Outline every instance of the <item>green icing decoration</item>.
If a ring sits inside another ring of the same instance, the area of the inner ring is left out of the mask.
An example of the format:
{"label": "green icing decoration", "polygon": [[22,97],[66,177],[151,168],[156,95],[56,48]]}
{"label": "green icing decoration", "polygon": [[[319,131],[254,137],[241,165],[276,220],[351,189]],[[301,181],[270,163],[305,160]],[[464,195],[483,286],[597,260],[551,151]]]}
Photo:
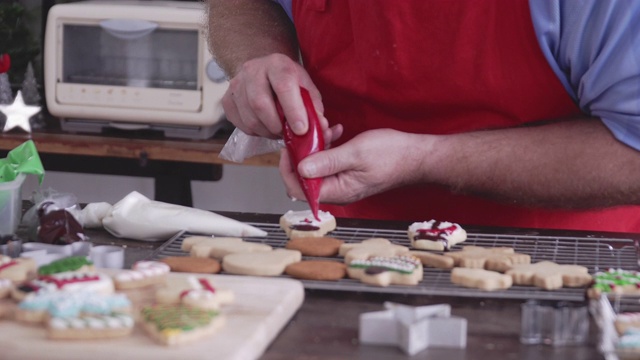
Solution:
{"label": "green icing decoration", "polygon": [[611,292],[615,288],[633,285],[638,286],[640,282],[640,274],[635,271],[631,271],[610,269],[606,272],[599,272],[594,275],[594,283],[593,288],[602,292]]}
{"label": "green icing decoration", "polygon": [[83,256],[72,256],[55,261],[47,265],[41,266],[38,270],[38,275],[50,275],[63,272],[72,271],[78,270],[84,266],[90,266],[94,264]]}

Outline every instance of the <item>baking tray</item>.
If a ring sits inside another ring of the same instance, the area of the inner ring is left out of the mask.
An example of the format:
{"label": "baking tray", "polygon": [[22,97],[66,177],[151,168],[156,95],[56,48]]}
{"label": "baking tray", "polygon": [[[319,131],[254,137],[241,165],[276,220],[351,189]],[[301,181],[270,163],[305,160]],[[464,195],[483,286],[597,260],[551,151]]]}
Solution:
{"label": "baking tray", "polygon": [[[459,250],[465,245],[473,245],[485,247],[496,247],[500,246],[513,247],[516,252],[530,254],[532,262],[547,260],[562,264],[577,264],[587,267],[590,273],[615,268],[631,270],[638,268],[638,257],[634,240],[622,238],[553,236],[534,234],[522,234],[518,235],[481,233],[468,232],[467,239],[464,243],[454,246],[452,250]],[[509,290],[493,291],[485,291],[467,288],[452,284],[450,280],[450,270],[424,268],[424,279],[416,286],[393,285],[386,287],[380,287],[364,284],[357,280],[344,278],[338,281],[323,281],[301,280],[305,288],[326,290],[364,292],[492,298],[583,301],[586,294],[585,289],[565,288],[549,291],[527,286],[512,286]],[[376,237],[386,238],[396,244],[410,247],[406,229],[400,230],[342,227],[338,227],[328,235],[350,243]],[[275,248],[284,248],[288,239],[277,223],[247,223],[269,233],[266,237],[244,238],[245,241],[267,244]],[[182,232],[171,238],[150,255],[149,259],[156,260],[169,256],[189,256],[181,250],[182,239],[198,234]],[[320,259],[342,261],[341,257],[324,258],[303,256],[303,260]]]}

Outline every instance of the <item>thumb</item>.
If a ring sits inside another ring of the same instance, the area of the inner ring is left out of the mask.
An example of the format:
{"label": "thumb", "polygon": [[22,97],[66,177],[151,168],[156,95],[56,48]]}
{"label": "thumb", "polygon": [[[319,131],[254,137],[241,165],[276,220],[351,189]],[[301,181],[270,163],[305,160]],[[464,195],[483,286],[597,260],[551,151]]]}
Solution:
{"label": "thumb", "polygon": [[333,148],[318,152],[307,157],[300,162],[298,166],[298,171],[300,175],[306,178],[318,178],[330,176],[344,171],[353,167],[352,161],[352,157],[348,155],[342,146]]}

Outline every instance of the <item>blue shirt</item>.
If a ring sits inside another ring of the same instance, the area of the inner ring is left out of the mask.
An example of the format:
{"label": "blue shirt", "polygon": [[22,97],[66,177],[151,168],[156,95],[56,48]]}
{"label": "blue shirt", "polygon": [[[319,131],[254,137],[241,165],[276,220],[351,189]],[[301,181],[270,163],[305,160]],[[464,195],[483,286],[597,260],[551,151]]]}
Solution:
{"label": "blue shirt", "polygon": [[[549,64],[567,91],[586,114],[600,118],[618,140],[635,149],[640,151],[640,0],[529,0],[533,25],[542,51]],[[281,5],[292,19],[291,0],[274,0]]]}

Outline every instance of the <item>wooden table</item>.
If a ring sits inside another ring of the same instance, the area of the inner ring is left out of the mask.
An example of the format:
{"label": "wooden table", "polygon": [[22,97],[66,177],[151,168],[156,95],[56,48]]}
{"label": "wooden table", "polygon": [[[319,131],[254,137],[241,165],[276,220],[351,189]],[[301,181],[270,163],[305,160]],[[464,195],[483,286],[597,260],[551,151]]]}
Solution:
{"label": "wooden table", "polygon": [[[319,290],[306,290],[304,305],[262,356],[264,360],[287,359],[401,359],[409,358],[397,347],[362,345],[358,344],[358,318],[361,313],[383,310],[383,301],[389,301],[417,306],[422,305],[447,303],[452,306],[452,315],[464,317],[468,322],[467,349],[428,349],[416,355],[411,359],[468,359],[542,359],[546,360],[561,359],[603,359],[596,349],[597,331],[595,324],[591,321],[589,342],[583,346],[555,347],[544,345],[523,345],[519,343],[520,327],[520,306],[523,300],[493,299],[386,294]],[[116,239],[103,231],[92,230],[87,232],[93,242],[99,244],[126,244],[127,264],[146,257],[161,244]],[[243,221],[263,223],[277,223],[277,215],[222,213],[228,216]],[[368,227],[373,224],[383,228],[394,225],[390,222],[375,222],[340,219],[340,226]],[[509,229],[491,229],[497,231],[509,232]]]}
{"label": "wooden table", "polygon": [[[144,131],[128,131],[109,129],[101,134],[74,134],[61,131],[56,120],[48,119],[46,129],[36,130],[30,134],[19,132],[0,133],[0,157],[6,157],[6,152],[30,139],[34,141],[46,170],[85,173],[153,177],[155,181],[155,200],[189,206],[193,205],[190,180],[215,181],[222,177],[222,165],[231,163],[218,157],[231,132],[221,131],[212,138],[207,140],[173,139],[166,138],[161,134]],[[277,166],[280,154],[273,153],[249,158],[242,165]]]}

